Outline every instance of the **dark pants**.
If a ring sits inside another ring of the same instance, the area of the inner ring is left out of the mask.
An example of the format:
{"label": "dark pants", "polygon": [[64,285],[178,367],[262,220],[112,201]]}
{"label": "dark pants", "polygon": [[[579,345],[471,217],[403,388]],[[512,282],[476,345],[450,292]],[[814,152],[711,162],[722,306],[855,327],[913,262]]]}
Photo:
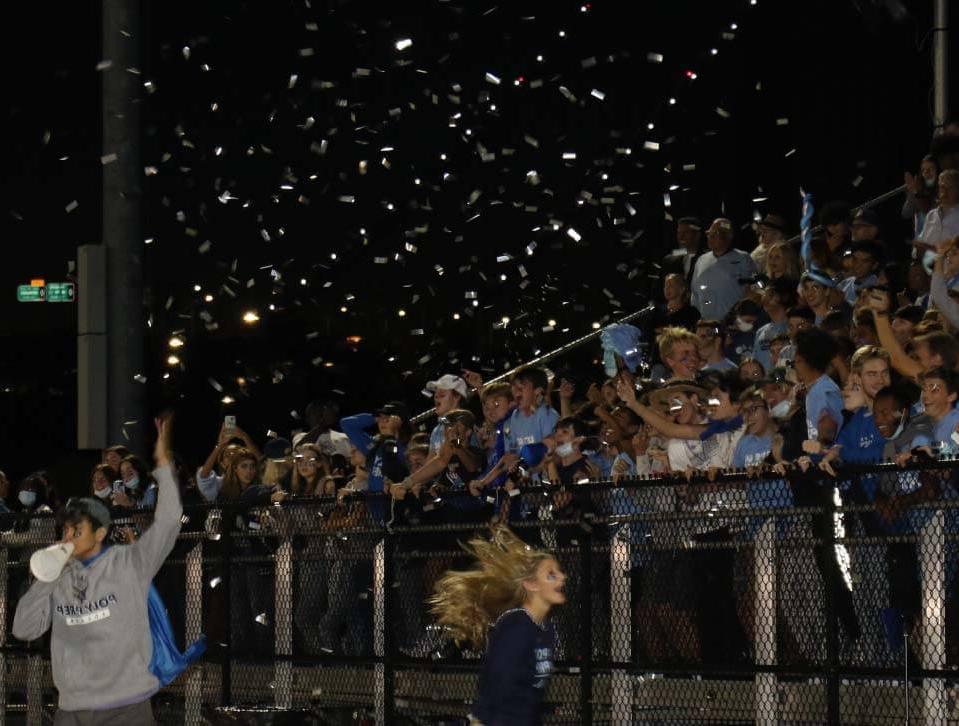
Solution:
{"label": "dark pants", "polygon": [[112,709],[98,710],[66,711],[59,708],[54,718],[54,726],[153,726],[155,722],[153,716],[150,700],[148,699],[140,703]]}

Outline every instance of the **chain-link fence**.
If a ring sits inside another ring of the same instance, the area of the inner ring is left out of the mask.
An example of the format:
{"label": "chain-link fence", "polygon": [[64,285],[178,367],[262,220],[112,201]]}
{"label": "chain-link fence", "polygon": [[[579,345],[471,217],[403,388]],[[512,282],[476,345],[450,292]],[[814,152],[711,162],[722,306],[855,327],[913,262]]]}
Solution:
{"label": "chain-link fence", "polygon": [[[471,565],[457,545],[497,518],[506,519],[524,541],[553,549],[567,574],[567,604],[554,611],[558,643],[547,693],[548,723],[671,724],[945,724],[959,721],[959,600],[956,583],[959,463],[949,461],[902,469],[889,465],[844,470],[835,479],[818,471],[721,475],[715,480],[657,479],[534,488],[484,499],[448,495],[396,502],[378,497],[331,500],[288,500],[281,505],[246,509],[218,507],[187,510],[178,544],[156,579],[181,648],[206,633],[207,656],[154,698],[159,723],[411,723],[462,723],[475,693],[482,648],[455,646],[433,622],[425,601],[442,572]],[[0,722],[48,723],[56,706],[47,639],[26,645],[9,636],[15,604],[29,583],[28,555],[58,536],[53,516],[6,520],[0,540],[2,631],[0,674]],[[134,514],[130,524],[142,531],[150,518]]]}

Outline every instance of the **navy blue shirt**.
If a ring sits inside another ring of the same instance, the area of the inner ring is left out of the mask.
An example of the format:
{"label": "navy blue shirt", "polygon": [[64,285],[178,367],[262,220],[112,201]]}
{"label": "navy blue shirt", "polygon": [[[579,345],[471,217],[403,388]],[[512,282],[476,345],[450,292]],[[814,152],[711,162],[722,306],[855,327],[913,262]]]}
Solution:
{"label": "navy blue shirt", "polygon": [[515,608],[507,611],[500,616],[489,636],[489,645],[480,675],[478,693],[471,715],[486,726],[537,726],[543,722],[543,704],[546,686],[552,667],[553,654],[555,647],[555,632],[551,622],[542,627],[536,624],[524,608]]}

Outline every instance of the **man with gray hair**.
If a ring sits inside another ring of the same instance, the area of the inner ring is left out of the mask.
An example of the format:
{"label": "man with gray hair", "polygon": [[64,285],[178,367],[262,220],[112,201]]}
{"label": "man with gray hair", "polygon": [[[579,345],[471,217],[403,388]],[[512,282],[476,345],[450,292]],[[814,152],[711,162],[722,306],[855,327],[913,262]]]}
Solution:
{"label": "man with gray hair", "polygon": [[744,294],[745,284],[755,276],[757,271],[754,262],[748,253],[732,247],[733,237],[733,224],[728,218],[717,218],[709,227],[706,234],[709,250],[697,260],[691,285],[691,304],[698,309],[703,319],[722,320]]}

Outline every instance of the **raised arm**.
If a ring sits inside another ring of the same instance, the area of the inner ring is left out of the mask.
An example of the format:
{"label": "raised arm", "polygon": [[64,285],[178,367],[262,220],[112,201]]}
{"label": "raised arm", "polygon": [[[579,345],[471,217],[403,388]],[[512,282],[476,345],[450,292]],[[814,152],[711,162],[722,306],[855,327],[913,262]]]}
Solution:
{"label": "raised arm", "polygon": [[153,578],[173,548],[180,530],[183,511],[178,486],[173,471],[170,443],[172,431],[172,421],[168,418],[156,419],[157,439],[154,456],[156,467],[154,474],[158,484],[158,494],[153,523],[137,541],[123,550],[123,554],[128,557],[141,579],[148,582]]}
{"label": "raised arm", "polygon": [[881,290],[871,290],[868,295],[869,307],[873,310],[876,330],[881,346],[890,354],[892,367],[904,376],[916,380],[922,372],[922,368],[919,363],[909,357],[896,338],[892,328],[889,316],[890,301],[888,293]]}
{"label": "raised arm", "polygon": [[678,424],[663,416],[651,408],[643,405],[637,401],[635,389],[627,383],[621,380],[617,384],[617,392],[624,403],[647,423],[663,435],[671,438],[688,439],[698,439],[707,427],[700,424]]}

